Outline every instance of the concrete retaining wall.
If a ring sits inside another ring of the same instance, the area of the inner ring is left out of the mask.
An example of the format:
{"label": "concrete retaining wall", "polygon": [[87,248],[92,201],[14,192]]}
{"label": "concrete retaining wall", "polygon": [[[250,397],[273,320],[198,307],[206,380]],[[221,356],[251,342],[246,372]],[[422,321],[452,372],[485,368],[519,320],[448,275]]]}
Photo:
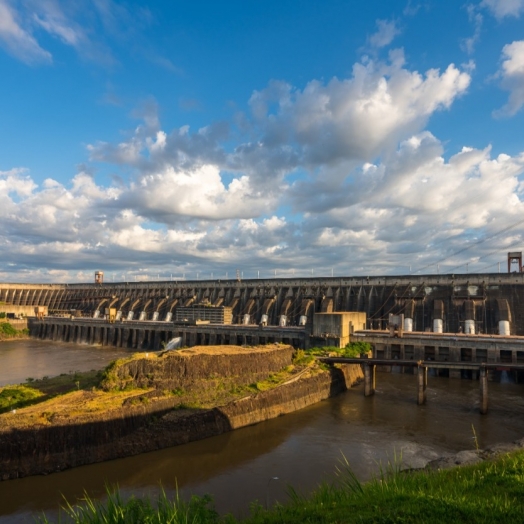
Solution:
{"label": "concrete retaining wall", "polygon": [[349,388],[363,377],[360,366],[356,365],[305,376],[271,390],[233,402],[223,407],[206,410],[192,411],[174,410],[165,403],[152,406],[136,406],[123,408],[115,415],[84,420],[82,424],[64,422],[63,425],[30,429],[0,431],[0,478],[4,480],[39,474],[46,474],[82,465],[130,456],[206,438],[292,412],[337,394]]}

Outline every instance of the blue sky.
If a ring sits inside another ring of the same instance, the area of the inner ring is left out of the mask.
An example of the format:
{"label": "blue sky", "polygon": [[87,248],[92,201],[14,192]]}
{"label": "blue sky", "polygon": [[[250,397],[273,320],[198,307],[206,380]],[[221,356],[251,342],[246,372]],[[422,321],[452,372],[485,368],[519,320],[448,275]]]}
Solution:
{"label": "blue sky", "polygon": [[110,279],[131,281],[158,278],[225,278],[240,268],[245,277],[301,275],[352,275],[497,271],[508,250],[523,250],[524,98],[524,0],[370,2],[310,1],[147,2],[107,0],[0,0],[0,254],[4,262],[0,276],[5,281],[92,281],[94,269],[105,270]]}

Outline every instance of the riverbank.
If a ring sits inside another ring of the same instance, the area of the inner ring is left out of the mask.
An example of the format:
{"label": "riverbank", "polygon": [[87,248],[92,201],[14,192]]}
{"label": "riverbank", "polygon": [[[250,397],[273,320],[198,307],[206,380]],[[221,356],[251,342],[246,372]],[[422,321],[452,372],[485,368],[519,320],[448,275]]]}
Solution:
{"label": "riverbank", "polygon": [[[484,452],[491,453],[490,459],[474,465],[435,470],[427,469],[408,473],[402,472],[396,464],[385,466],[377,477],[366,483],[359,483],[347,461],[342,461],[337,469],[337,480],[330,484],[324,483],[310,495],[304,496],[288,487],[289,503],[277,506],[268,511],[259,501],[252,502],[250,514],[247,518],[237,519],[230,515],[221,516],[214,510],[211,496],[194,497],[188,502],[177,499],[171,501],[163,494],[154,502],[146,498],[130,498],[124,501],[117,492],[112,492],[104,503],[87,500],[87,504],[72,506],[63,511],[77,524],[98,522],[159,523],[170,522],[174,524],[184,522],[216,524],[331,523],[425,523],[460,522],[477,523],[524,522],[524,450],[508,452],[498,449]],[[524,448],[524,439],[512,446]],[[44,518],[42,522],[51,522]]]}
{"label": "riverbank", "polygon": [[91,386],[81,378],[68,384],[77,390],[27,400],[29,405],[11,409],[0,416],[0,472],[3,480],[38,474],[45,474],[81,465],[139,454],[209,437],[298,410],[348,389],[363,376],[359,365],[325,369],[302,352],[287,346],[277,344],[253,348],[231,346],[194,348],[159,355],[142,354],[113,363],[99,377],[98,386]]}

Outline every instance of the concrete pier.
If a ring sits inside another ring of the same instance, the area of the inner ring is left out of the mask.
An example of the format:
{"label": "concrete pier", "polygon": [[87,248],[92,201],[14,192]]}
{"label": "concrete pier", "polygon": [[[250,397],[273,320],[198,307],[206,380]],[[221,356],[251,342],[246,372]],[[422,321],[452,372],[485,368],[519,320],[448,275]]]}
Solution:
{"label": "concrete pier", "polygon": [[417,401],[418,405],[422,405],[426,403],[426,394],[427,386],[428,368],[419,364],[417,368],[417,378],[418,392]]}
{"label": "concrete pier", "polygon": [[481,367],[480,370],[479,382],[480,384],[480,413],[485,415],[488,411],[488,377],[486,367]]}
{"label": "concrete pier", "polygon": [[364,371],[364,393],[366,397],[371,396],[375,394],[376,382],[376,365],[364,363],[363,365]]}

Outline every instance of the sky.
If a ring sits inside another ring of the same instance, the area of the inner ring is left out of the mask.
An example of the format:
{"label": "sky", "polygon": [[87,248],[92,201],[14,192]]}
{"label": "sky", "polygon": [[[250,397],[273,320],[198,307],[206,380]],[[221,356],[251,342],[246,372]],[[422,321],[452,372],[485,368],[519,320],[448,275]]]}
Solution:
{"label": "sky", "polygon": [[104,271],[106,281],[194,280],[246,278],[505,272],[507,251],[524,251],[524,0],[369,0],[365,2],[293,0],[266,1],[0,0],[0,282],[93,282],[95,270]]}

